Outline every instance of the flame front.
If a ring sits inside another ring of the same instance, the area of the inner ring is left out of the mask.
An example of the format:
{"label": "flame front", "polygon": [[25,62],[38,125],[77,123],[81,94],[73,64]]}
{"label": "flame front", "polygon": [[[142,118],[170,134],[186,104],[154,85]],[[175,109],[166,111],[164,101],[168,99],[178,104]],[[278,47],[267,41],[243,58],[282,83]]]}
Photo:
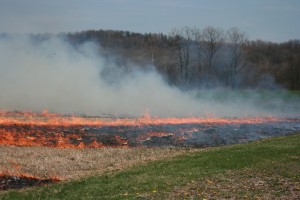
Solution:
{"label": "flame front", "polygon": [[[165,138],[172,137],[179,141],[186,139],[187,135],[199,130],[193,126],[190,130],[181,130],[186,134],[179,135],[175,135],[170,131],[157,131],[150,130],[143,134],[134,136],[133,142],[119,134],[123,127],[132,127],[127,132],[133,132],[136,127],[169,125],[190,124],[201,124],[205,125],[214,124],[220,125],[233,124],[255,124],[281,122],[282,118],[263,117],[249,118],[200,118],[196,117],[186,118],[154,118],[149,116],[137,118],[112,118],[90,117],[63,115],[45,112],[40,113],[28,112],[0,112],[0,145],[6,145],[29,146],[44,146],[62,148],[100,148],[109,146],[114,147],[130,147],[130,141],[132,146],[155,137]],[[108,128],[113,127],[120,129],[118,130],[104,130],[100,140],[95,130],[108,126]]]}

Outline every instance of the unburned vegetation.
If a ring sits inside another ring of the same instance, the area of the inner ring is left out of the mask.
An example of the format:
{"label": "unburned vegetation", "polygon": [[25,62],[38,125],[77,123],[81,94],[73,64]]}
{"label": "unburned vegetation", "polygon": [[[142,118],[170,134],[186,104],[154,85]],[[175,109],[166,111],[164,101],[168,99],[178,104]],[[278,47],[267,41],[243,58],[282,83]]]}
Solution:
{"label": "unburned vegetation", "polygon": [[91,175],[98,175],[104,173],[124,169],[130,166],[141,164],[151,161],[166,158],[185,153],[195,151],[191,149],[175,148],[112,148],[90,149],[63,149],[57,148],[35,147],[0,146],[0,172],[13,175],[31,174],[30,175],[42,178],[47,178],[56,177],[63,180],[76,179]]}

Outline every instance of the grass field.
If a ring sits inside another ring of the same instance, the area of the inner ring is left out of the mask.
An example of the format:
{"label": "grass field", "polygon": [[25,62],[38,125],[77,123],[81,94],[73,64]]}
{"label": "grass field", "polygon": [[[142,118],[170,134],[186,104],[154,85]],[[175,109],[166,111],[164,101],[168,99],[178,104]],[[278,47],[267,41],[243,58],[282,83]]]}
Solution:
{"label": "grass field", "polygon": [[190,152],[163,160],[151,161],[147,163],[133,166],[114,172],[106,172],[101,175],[67,181],[44,187],[39,187],[17,191],[13,190],[0,193],[0,199],[190,199],[220,199],[224,198],[249,199],[299,199],[300,195],[300,134],[294,135],[263,140],[245,144],[211,148]]}

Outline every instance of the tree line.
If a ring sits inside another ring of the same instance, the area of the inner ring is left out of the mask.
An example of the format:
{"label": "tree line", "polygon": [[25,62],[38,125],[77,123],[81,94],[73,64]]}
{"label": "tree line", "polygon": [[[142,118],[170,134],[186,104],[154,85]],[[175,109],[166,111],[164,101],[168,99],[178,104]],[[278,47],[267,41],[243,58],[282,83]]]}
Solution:
{"label": "tree line", "polygon": [[292,40],[281,43],[277,43],[258,40],[256,41],[250,41],[246,33],[241,31],[237,28],[232,28],[225,30],[211,26],[202,29],[187,27],[172,30],[169,34],[153,33],[137,33],[126,31],[104,30],[91,30],[73,33],[69,33],[65,35],[70,42],[75,45],[88,41],[93,41],[101,47],[101,53],[105,55],[114,55],[114,61],[128,70],[133,63],[136,66],[145,67],[152,65],[165,77],[169,84],[184,88],[206,88],[223,87],[236,89],[243,88],[256,88],[273,89],[278,87],[282,87],[294,90],[300,90],[300,40]]}

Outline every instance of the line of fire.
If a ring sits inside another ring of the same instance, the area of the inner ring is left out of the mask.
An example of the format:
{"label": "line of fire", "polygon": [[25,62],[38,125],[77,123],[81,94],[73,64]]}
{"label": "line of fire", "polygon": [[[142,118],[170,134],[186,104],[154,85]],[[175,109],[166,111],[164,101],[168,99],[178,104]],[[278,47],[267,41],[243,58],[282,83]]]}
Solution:
{"label": "line of fire", "polygon": [[64,115],[46,112],[42,113],[26,112],[0,112],[0,144],[5,145],[28,146],[42,146],[60,148],[92,148],[115,147],[121,148],[140,147],[202,147],[241,143],[274,136],[291,134],[300,130],[300,118],[295,118],[258,117],[244,118],[200,118],[196,117],[186,118],[159,118],[147,116],[136,118],[116,118],[94,117],[88,117],[69,115]]}

